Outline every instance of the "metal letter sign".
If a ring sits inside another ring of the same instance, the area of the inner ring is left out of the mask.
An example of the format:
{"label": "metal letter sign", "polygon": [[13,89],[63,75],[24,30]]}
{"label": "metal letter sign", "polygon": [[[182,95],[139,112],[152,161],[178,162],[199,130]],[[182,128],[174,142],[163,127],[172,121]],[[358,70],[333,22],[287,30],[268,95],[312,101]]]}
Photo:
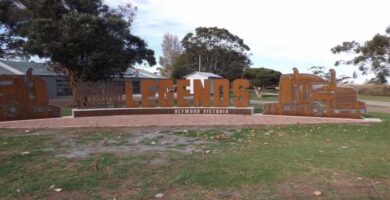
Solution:
{"label": "metal letter sign", "polygon": [[[194,94],[191,94],[189,88],[191,85],[189,80],[177,80],[175,88],[172,80],[141,80],[141,105],[139,105],[133,94],[133,85],[131,79],[125,82],[125,89],[124,93],[126,97],[125,103],[128,108],[84,109],[74,109],[72,114],[76,117],[95,116],[118,115],[145,114],[240,114],[251,115],[253,112],[253,108],[249,107],[249,93],[247,90],[250,85],[249,81],[245,79],[240,79],[233,81],[232,86],[233,91],[231,95],[230,85],[229,81],[225,79],[215,79],[211,85],[210,80],[204,80],[203,85],[200,80],[194,80]],[[234,103],[230,107],[230,102]],[[209,94],[212,90],[213,95]]]}
{"label": "metal letter sign", "polygon": [[[249,107],[249,93],[247,90],[250,85],[249,81],[245,79],[238,79],[234,81],[232,85],[233,91],[233,97],[230,97],[230,85],[228,80],[224,79],[214,79],[213,97],[213,101],[211,101],[210,86],[209,80],[204,80],[204,84],[199,80],[194,80],[194,92],[193,97],[187,87],[191,86],[189,80],[177,80],[177,88],[176,95],[174,95],[174,85],[172,80],[162,80],[158,81],[150,80],[141,80],[142,107],[174,107],[175,101],[178,107],[228,107],[230,103],[230,98],[233,98],[233,103],[234,107]],[[133,99],[133,90],[131,81],[127,80],[125,85],[126,103],[127,107],[138,107]],[[156,98],[159,102],[156,105]],[[158,98],[155,97],[158,93]]]}
{"label": "metal letter sign", "polygon": [[264,104],[264,114],[285,115],[315,116],[322,117],[360,118],[362,118],[366,111],[366,108],[364,103],[357,100],[357,93],[352,87],[338,87],[336,83],[336,75],[335,70],[331,69],[330,72],[330,80],[325,80],[317,76],[309,74],[300,74],[296,68],[294,68],[294,73],[284,75],[280,78],[279,89],[279,103]]}
{"label": "metal letter sign", "polygon": [[32,69],[28,69],[25,76],[23,75],[0,75],[0,121],[5,120],[11,120],[28,119],[37,118],[60,117],[60,109],[57,107],[48,105],[48,96],[45,81],[38,77],[32,77]]}

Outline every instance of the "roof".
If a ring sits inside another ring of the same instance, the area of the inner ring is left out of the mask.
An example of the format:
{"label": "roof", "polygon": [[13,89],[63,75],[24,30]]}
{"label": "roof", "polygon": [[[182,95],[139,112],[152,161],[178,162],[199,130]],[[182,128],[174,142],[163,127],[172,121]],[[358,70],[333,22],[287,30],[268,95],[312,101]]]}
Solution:
{"label": "roof", "polygon": [[[55,76],[62,75],[57,73],[50,69],[49,65],[46,63],[27,62],[11,61],[0,60],[0,75],[24,75],[27,69],[31,67],[34,70],[32,71],[33,75],[44,76]],[[128,68],[122,75],[126,78],[143,78],[162,79],[166,79],[163,76],[149,72],[145,70],[139,69]]]}
{"label": "roof", "polygon": [[12,61],[8,61],[0,60],[0,75],[24,75],[26,71],[29,67],[33,69],[32,74],[35,75],[39,75],[43,76],[47,75],[49,76],[53,76],[60,75],[55,72],[49,69],[49,65],[45,63],[27,62]]}
{"label": "roof", "polygon": [[147,70],[133,68],[129,68],[123,73],[123,77],[126,78],[137,78],[160,79],[166,79],[166,77],[162,76],[161,75],[146,71]]}
{"label": "roof", "polygon": [[192,73],[187,75],[183,78],[188,78],[188,77],[196,75],[203,76],[209,78],[224,78],[216,74],[209,72],[194,72]]}

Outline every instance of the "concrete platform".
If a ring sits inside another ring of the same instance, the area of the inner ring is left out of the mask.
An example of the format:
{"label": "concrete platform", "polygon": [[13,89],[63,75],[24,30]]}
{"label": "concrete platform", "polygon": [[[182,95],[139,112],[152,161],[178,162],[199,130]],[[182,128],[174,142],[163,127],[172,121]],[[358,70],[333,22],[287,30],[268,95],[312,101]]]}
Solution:
{"label": "concrete platform", "polygon": [[264,115],[260,114],[248,115],[225,115],[221,114],[217,115],[203,114],[199,114],[161,115],[148,114],[150,115],[128,115],[110,116],[88,117],[76,118],[68,117],[62,118],[40,119],[31,120],[11,121],[0,122],[0,128],[55,128],[78,127],[154,127],[197,126],[203,126],[208,127],[212,126],[219,127],[250,127],[266,125],[281,125],[304,124],[355,124],[378,123],[382,121],[379,119],[356,119],[334,118],[307,117],[295,116]]}
{"label": "concrete platform", "polygon": [[86,117],[103,116],[126,115],[134,115],[167,114],[181,115],[184,114],[191,114],[195,115],[202,114],[230,114],[253,115],[253,107],[166,107],[168,108],[162,107],[155,107],[147,108],[141,107],[143,108],[105,108],[83,109],[73,109],[72,111],[73,117]]}

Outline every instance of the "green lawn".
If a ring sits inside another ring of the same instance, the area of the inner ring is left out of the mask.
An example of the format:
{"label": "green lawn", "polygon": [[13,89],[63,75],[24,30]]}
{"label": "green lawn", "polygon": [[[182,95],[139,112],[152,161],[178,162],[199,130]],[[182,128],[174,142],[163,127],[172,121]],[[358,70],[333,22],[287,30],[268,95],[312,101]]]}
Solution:
{"label": "green lawn", "polygon": [[265,91],[265,92],[261,98],[257,97],[256,93],[255,93],[254,89],[249,89],[250,99],[253,100],[270,101],[278,101],[278,95],[277,91],[270,90]]}
{"label": "green lawn", "polygon": [[[153,199],[157,193],[164,193],[166,199],[259,199],[313,199],[312,193],[316,190],[323,192],[322,199],[390,199],[390,114],[368,114],[383,119],[384,123],[365,125],[300,125],[259,127],[255,129],[208,129],[182,130],[170,129],[162,131],[154,138],[147,138],[134,145],[133,135],[137,130],[129,128],[106,128],[37,130],[27,134],[24,130],[12,130],[0,129],[0,199],[115,199]],[[159,151],[161,141],[167,140],[168,135],[200,141],[207,141],[207,144],[180,144],[168,151]],[[69,157],[60,156],[75,149],[81,152],[87,148],[94,149],[88,155]],[[189,147],[193,148],[198,147],[203,150],[190,153],[174,150]],[[62,192],[55,192],[53,188],[61,188]],[[140,151],[149,145],[151,150]],[[150,128],[151,132],[155,133],[157,128]],[[98,152],[95,147],[102,147]]]}
{"label": "green lawn", "polygon": [[72,108],[68,107],[61,107],[61,116],[72,116]]}

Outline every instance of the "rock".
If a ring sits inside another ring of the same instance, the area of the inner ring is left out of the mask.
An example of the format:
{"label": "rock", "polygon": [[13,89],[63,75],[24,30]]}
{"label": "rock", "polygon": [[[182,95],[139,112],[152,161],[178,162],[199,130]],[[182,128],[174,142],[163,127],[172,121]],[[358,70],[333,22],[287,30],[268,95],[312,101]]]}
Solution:
{"label": "rock", "polygon": [[32,131],[28,130],[25,130],[25,133],[30,133]]}
{"label": "rock", "polygon": [[155,145],[157,143],[154,141],[150,143],[153,145]]}
{"label": "rock", "polygon": [[19,189],[17,189],[16,192],[20,193],[22,191]]}
{"label": "rock", "polygon": [[208,154],[212,152],[211,150],[206,150],[205,153]]}
{"label": "rock", "polygon": [[61,188],[57,188],[55,189],[54,190],[54,191],[59,192],[63,191],[62,190]]}
{"label": "rock", "polygon": [[358,179],[359,181],[364,179],[361,177],[357,177],[357,181]]}
{"label": "rock", "polygon": [[322,192],[320,191],[315,191],[314,190],[313,195],[317,197],[322,195]]}
{"label": "rock", "polygon": [[55,185],[54,184],[50,186],[49,189],[54,189]]}
{"label": "rock", "polygon": [[159,193],[155,195],[155,198],[162,198],[164,195],[164,193]]}
{"label": "rock", "polygon": [[20,153],[23,155],[27,155],[31,153],[27,151]]}
{"label": "rock", "polygon": [[165,145],[169,142],[165,141],[164,141],[160,144]]}

